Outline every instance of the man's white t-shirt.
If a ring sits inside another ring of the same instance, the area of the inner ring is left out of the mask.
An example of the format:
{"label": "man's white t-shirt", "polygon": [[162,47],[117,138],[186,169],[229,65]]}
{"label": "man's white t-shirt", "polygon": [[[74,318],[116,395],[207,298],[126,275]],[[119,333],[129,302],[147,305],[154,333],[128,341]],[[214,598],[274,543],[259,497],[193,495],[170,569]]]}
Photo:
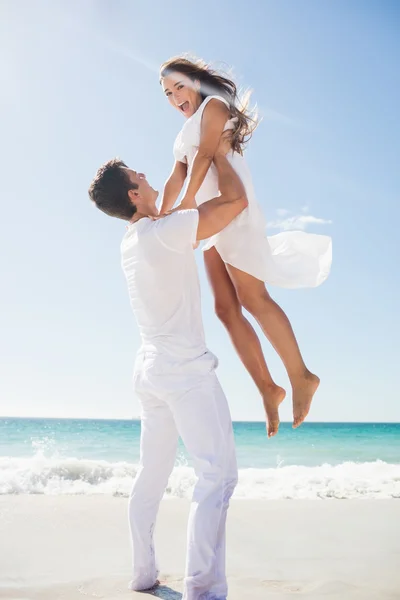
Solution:
{"label": "man's white t-shirt", "polygon": [[131,304],[140,332],[143,350],[178,358],[191,359],[202,355],[206,350],[201,310],[200,286],[193,248],[196,238],[199,215],[197,209],[178,211],[157,221],[145,217],[130,225],[121,245],[122,265],[127,281]]}

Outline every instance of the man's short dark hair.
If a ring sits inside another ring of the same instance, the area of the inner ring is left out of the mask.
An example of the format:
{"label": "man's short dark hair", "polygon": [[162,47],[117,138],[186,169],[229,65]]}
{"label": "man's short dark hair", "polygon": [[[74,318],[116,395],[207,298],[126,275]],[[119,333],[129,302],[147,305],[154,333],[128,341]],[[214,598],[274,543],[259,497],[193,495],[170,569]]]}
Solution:
{"label": "man's short dark hair", "polygon": [[99,209],[108,215],[130,221],[138,209],[131,201],[128,194],[129,190],[138,189],[138,186],[130,181],[126,171],[127,165],[120,159],[114,158],[101,166],[98,170],[88,190],[90,199],[94,202]]}

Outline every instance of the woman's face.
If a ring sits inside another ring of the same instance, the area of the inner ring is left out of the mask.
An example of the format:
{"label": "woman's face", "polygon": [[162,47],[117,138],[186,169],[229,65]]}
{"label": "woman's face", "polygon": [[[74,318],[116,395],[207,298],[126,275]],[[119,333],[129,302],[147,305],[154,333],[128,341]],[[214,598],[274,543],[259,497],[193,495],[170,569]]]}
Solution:
{"label": "woman's face", "polygon": [[162,79],[162,84],[163,90],[171,105],[184,115],[187,118],[191,117],[198,109],[202,101],[200,93],[199,94],[200,85],[199,81],[192,81],[190,78],[183,74],[175,71]]}

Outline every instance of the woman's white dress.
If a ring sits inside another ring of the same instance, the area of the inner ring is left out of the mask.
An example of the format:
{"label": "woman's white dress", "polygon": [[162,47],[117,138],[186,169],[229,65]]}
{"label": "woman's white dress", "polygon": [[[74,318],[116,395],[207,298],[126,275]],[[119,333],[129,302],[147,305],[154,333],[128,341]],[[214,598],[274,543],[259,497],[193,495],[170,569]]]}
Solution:
{"label": "woman's white dress", "polygon": [[[232,165],[241,178],[247,194],[249,206],[221,232],[208,240],[202,250],[207,250],[215,246],[223,261],[269,284],[287,288],[316,287],[325,281],[329,274],[332,260],[332,242],[329,236],[313,234],[302,231],[287,231],[271,236],[266,235],[266,221],[255,195],[250,172],[244,157],[237,153],[231,153],[227,155]],[[209,96],[203,102],[195,114],[186,121],[174,144],[174,154],[175,160],[188,163],[188,181],[189,181],[194,159],[200,143],[201,121],[204,108],[213,97],[227,104],[225,100],[218,96]],[[219,195],[217,170],[212,164],[196,197],[196,201],[199,205]],[[227,122],[226,129],[232,128],[234,120]]]}

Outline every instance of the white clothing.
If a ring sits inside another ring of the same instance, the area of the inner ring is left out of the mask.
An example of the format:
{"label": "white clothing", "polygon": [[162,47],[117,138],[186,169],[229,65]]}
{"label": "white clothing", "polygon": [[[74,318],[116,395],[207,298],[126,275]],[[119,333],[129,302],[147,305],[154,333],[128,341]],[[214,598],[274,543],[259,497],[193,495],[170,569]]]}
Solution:
{"label": "white clothing", "polygon": [[[289,231],[266,237],[266,221],[255,195],[250,171],[243,156],[233,151],[227,157],[243,182],[250,205],[221,232],[215,235],[206,242],[203,251],[215,246],[223,261],[269,284],[289,288],[316,287],[325,281],[329,274],[332,260],[332,242],[329,236],[306,233],[302,231]],[[174,154],[175,160],[188,163],[188,180],[189,182],[193,164],[200,142],[202,114],[207,104],[213,97],[228,105],[221,96],[208,96],[193,116],[187,119],[174,144]],[[196,196],[196,201],[199,205],[219,195],[217,169],[212,164]],[[224,129],[233,129],[235,119],[230,119]]]}
{"label": "white clothing", "polygon": [[138,590],[146,589],[154,585],[158,574],[153,541],[153,532],[159,505],[174,465],[179,435],[192,458],[198,480],[194,491],[189,518],[186,568],[183,600],[225,600],[227,596],[227,584],[225,570],[225,527],[229,501],[237,482],[237,470],[231,418],[226,398],[214,372],[215,358],[210,352],[193,361],[175,362],[166,358],[162,365],[155,354],[144,353],[139,359],[134,379],[135,390],[142,406],[141,466],[136,477],[130,498],[129,511],[134,558],[134,567],[131,589]]}
{"label": "white clothing", "polygon": [[129,512],[134,558],[132,589],[139,590],[153,586],[157,578],[157,572],[153,541],[153,532],[159,505],[173,467],[179,434],[193,459],[198,482],[195,487],[188,528],[188,548],[184,600],[225,600],[227,593],[225,570],[225,523],[228,504],[237,480],[237,471],[231,419],[227,402],[214,372],[218,359],[206,349],[201,314],[200,289],[192,245],[196,239],[198,210],[177,211],[158,221],[142,219],[129,227],[121,246],[123,268],[127,279],[132,308],[139,326],[142,343],[135,365],[134,388],[142,407],[141,462],[130,497]]}
{"label": "white clothing", "polygon": [[142,340],[142,349],[181,358],[193,358],[204,353],[206,349],[202,319],[198,274],[192,246],[196,239],[199,215],[196,209],[174,212],[165,218],[155,221],[148,218],[144,218],[130,225],[121,243],[122,265],[127,281],[131,304],[139,329]]}

